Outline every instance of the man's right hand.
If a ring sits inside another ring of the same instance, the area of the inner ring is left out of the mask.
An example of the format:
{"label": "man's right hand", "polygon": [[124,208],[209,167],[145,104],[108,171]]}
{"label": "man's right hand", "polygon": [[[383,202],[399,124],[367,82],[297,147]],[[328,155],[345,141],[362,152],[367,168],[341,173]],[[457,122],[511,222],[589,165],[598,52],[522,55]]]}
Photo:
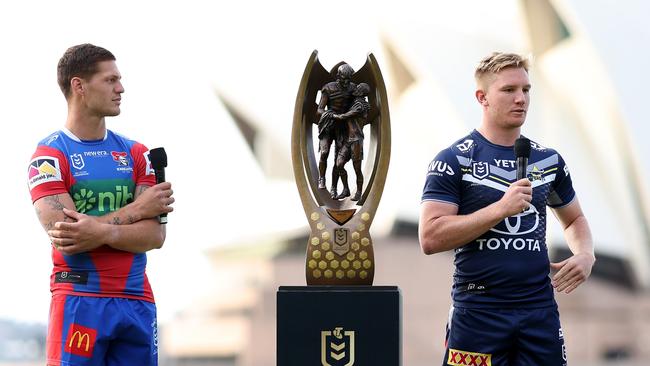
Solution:
{"label": "man's right hand", "polygon": [[520,213],[529,208],[532,197],[532,188],[531,183],[526,177],[511,184],[510,186],[503,196],[497,203],[500,207],[503,218],[509,217]]}
{"label": "man's right hand", "polygon": [[173,209],[170,205],[176,200],[172,196],[173,192],[170,182],[162,182],[151,187],[143,191],[136,199],[133,203],[137,209],[139,215],[139,219],[144,219],[153,218],[163,213],[168,213],[173,211]]}

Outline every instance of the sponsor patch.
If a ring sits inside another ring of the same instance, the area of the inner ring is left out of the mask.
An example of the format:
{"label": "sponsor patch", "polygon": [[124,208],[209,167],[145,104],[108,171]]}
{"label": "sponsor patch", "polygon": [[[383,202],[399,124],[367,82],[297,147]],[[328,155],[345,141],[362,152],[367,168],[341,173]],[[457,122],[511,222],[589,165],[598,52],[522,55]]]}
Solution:
{"label": "sponsor patch", "polygon": [[31,160],[28,170],[28,182],[30,191],[37,186],[44,183],[58,181],[62,181],[62,177],[58,158],[47,156],[40,156]]}
{"label": "sponsor patch", "polygon": [[459,366],[492,366],[491,361],[491,354],[486,354],[471,352],[463,351],[450,348],[448,357],[447,362],[448,365]]}
{"label": "sponsor patch", "polygon": [[86,285],[88,280],[88,273],[84,272],[56,272],[55,277],[55,283],[70,283],[77,284]]}
{"label": "sponsor patch", "polygon": [[455,174],[451,166],[445,162],[443,161],[434,160],[430,164],[428,168],[428,174],[426,175],[432,175],[441,176],[444,174],[451,176]]}
{"label": "sponsor patch", "polygon": [[79,356],[90,358],[93,353],[97,333],[97,329],[89,328],[73,323],[70,326],[65,343],[65,352]]}
{"label": "sponsor patch", "polygon": [[472,139],[468,139],[459,144],[455,146],[462,152],[466,152],[472,148],[474,142]]}

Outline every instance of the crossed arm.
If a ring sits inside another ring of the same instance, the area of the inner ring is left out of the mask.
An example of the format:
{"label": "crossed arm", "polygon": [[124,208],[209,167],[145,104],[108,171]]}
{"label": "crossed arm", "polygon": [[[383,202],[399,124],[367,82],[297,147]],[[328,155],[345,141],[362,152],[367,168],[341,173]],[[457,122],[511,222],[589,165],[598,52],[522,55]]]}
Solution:
{"label": "crossed arm", "polygon": [[114,212],[99,217],[86,215],[76,212],[74,203],[69,194],[65,193],[43,197],[33,203],[38,217],[41,224],[48,234],[55,248],[64,254],[69,255],[89,251],[103,245],[107,245],[117,249],[137,253],[145,252],[152,249],[162,247],[166,234],[164,225],[160,225],[155,217],[162,213],[167,213],[173,210],[169,205],[174,202],[170,183],[166,182],[151,187],[143,186],[136,186],[135,201]]}

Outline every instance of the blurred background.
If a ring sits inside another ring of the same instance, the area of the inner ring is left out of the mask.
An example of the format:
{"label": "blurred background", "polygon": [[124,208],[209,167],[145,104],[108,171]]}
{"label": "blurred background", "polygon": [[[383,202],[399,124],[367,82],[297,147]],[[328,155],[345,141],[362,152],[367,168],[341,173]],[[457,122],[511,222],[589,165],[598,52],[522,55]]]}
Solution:
{"label": "blurred background", "polygon": [[[0,188],[4,194],[0,320],[0,365],[42,365],[49,304],[50,246],[30,204],[25,170],[38,141],[65,124],[66,103],[56,83],[56,63],[67,47],[89,41],[115,53],[125,88],[121,116],[108,119],[108,127],[153,147],[164,146],[170,159],[166,178],[173,183],[176,199],[164,249],[150,252],[148,273],[159,305],[160,363],[164,366],[198,365],[275,366],[275,293],[279,285],[304,285],[304,256],[308,229],[293,178],[290,157],[290,133],[297,88],[309,55],[317,48],[322,65],[329,69],[341,60],[359,70],[369,52],[376,54],[389,92],[393,140],[390,169],[383,198],[371,230],[375,242],[376,268],[375,285],[400,285],[403,298],[403,363],[409,366],[440,364],[443,355],[444,329],[449,306],[453,254],[422,255],[416,237],[421,192],[428,164],[437,152],[479,125],[481,109],[474,98],[473,69],[480,59],[494,50],[516,52],[532,56],[532,100],[523,134],[560,151],[570,167],[575,188],[591,225],[598,259],[591,280],[570,295],[557,294],[570,365],[646,365],[650,363],[650,190],[650,129],[646,114],[650,34],[650,3],[639,0],[358,1],[296,2],[240,1],[236,2],[166,1],[25,1],[0,4],[0,31],[3,86],[0,90],[4,167]],[[556,221],[549,219],[548,240],[552,259],[570,255]]]}

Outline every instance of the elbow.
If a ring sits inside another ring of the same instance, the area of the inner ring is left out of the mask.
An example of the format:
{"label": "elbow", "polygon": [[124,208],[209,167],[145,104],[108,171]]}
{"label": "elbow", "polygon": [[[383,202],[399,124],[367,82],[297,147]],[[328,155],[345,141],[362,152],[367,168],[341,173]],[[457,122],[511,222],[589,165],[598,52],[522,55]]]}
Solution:
{"label": "elbow", "polygon": [[420,246],[422,251],[425,255],[429,255],[441,252],[443,247],[443,243],[439,239],[439,238],[434,235],[430,232],[420,232],[419,238]]}
{"label": "elbow", "polygon": [[425,239],[421,238],[420,240],[420,244],[422,252],[426,255],[429,255],[441,252],[441,245],[439,241],[432,239]]}
{"label": "elbow", "polygon": [[166,229],[165,225],[159,225],[160,227],[156,234],[152,239],[150,246],[151,249],[160,249],[162,248],[166,238]]}

